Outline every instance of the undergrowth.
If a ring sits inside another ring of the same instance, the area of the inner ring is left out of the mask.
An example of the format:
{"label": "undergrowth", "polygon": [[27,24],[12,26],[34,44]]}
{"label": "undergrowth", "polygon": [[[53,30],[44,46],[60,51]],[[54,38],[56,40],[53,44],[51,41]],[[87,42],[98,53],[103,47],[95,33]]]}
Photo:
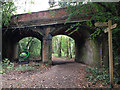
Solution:
{"label": "undergrowth", "polygon": [[15,71],[22,71],[20,72],[31,71],[35,69],[31,66],[23,65],[20,66],[15,68]]}
{"label": "undergrowth", "polygon": [[[94,83],[101,82],[105,84],[110,84],[109,74],[109,70],[105,68],[101,68],[101,69],[89,67],[89,69],[87,66],[86,71],[87,71],[86,78],[88,78],[90,82]],[[116,77],[114,74],[114,83],[118,83],[119,80],[120,82],[120,77]]]}
{"label": "undergrowth", "polygon": [[10,62],[10,60],[6,58],[4,60],[0,62],[0,66],[1,70],[0,68],[0,74],[4,74],[5,72],[13,69],[14,67],[14,63]]}

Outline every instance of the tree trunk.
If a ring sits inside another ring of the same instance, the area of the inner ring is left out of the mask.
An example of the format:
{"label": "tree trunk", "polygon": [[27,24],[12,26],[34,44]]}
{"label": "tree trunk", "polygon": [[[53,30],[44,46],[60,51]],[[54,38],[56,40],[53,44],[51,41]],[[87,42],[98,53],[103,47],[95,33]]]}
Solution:
{"label": "tree trunk", "polygon": [[67,46],[67,59],[69,56],[69,47],[68,49],[69,45],[68,42],[69,44],[69,40],[67,39],[66,38]]}
{"label": "tree trunk", "polygon": [[58,57],[59,57],[63,56],[61,54],[62,42],[62,36],[59,40],[59,48],[58,53]]}
{"label": "tree trunk", "polygon": [[69,37],[69,48],[70,58],[72,58],[71,46],[71,39]]}

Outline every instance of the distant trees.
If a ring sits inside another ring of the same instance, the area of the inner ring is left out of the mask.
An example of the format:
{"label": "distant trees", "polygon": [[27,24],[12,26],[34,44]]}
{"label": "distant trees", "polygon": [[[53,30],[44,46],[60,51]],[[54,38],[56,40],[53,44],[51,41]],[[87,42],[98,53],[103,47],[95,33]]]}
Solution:
{"label": "distant trees", "polygon": [[[52,51],[54,56],[65,58],[73,58],[75,55],[75,44],[73,39],[67,36],[62,35],[58,35],[58,36],[53,37],[52,44]],[[18,51],[19,55],[21,51],[28,50],[30,54],[29,58],[41,58],[41,41],[36,38],[30,37],[26,37],[19,41],[18,45],[19,51],[18,49],[19,53]]]}
{"label": "distant trees", "polygon": [[58,47],[59,47],[58,50],[58,57],[61,57],[62,55],[61,56],[62,52],[61,54],[62,48],[62,37],[60,37]]}
{"label": "distant trees", "polygon": [[53,43],[52,47],[53,45],[52,49],[53,47],[53,55],[60,57],[67,58],[71,58],[75,56],[75,52],[74,54],[75,51],[74,46],[75,48],[74,44],[75,46],[74,42],[75,41],[71,38],[67,36],[62,35],[58,35],[58,36],[53,37],[52,45]]}
{"label": "distant trees", "polygon": [[23,39],[19,41],[18,45],[19,49],[19,54],[22,50],[23,51],[27,49],[30,53],[30,56],[28,57],[33,58],[37,58],[41,57],[41,41],[36,38],[30,37],[25,37],[27,38],[23,38]]}

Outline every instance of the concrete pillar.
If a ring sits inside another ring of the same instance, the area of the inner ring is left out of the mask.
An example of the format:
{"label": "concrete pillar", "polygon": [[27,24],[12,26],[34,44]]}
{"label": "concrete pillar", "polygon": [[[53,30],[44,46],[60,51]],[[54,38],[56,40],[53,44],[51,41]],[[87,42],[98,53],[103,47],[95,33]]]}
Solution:
{"label": "concrete pillar", "polygon": [[42,59],[43,63],[52,64],[52,37],[50,33],[49,35],[50,30],[49,26],[46,30],[46,34],[43,38],[42,45]]}
{"label": "concrete pillar", "polygon": [[3,59],[6,58],[7,58],[11,61],[12,61],[18,58],[18,48],[17,43],[14,42],[8,39],[9,40],[5,40],[7,41],[2,43],[4,43],[3,46],[4,46],[3,49]]}
{"label": "concrete pillar", "polygon": [[14,53],[14,46],[13,42],[8,41],[10,42],[7,43],[6,56],[5,58],[7,58],[11,60],[9,61],[13,61]]}
{"label": "concrete pillar", "polygon": [[81,62],[79,63],[83,62],[80,60],[81,57],[80,54],[81,56],[80,52],[81,54],[80,47],[81,49],[81,44],[77,41],[75,39],[75,61],[77,62]]}
{"label": "concrete pillar", "polygon": [[13,58],[14,60],[18,59],[18,45],[17,42],[14,46],[14,53],[13,51],[14,55]]}

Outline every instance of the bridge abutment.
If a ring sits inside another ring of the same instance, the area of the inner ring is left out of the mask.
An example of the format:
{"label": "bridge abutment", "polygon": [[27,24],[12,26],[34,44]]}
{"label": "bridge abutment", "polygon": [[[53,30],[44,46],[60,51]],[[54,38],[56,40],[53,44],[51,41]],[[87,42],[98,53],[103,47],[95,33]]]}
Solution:
{"label": "bridge abutment", "polygon": [[90,38],[90,32],[86,30],[87,31],[82,31],[85,33],[82,33],[82,37],[80,39],[76,39],[75,42],[75,49],[76,53],[75,51],[76,55],[75,53],[76,57],[75,55],[75,61],[78,62],[91,65],[95,66],[99,66],[101,61],[100,60],[100,45],[98,41]]}

